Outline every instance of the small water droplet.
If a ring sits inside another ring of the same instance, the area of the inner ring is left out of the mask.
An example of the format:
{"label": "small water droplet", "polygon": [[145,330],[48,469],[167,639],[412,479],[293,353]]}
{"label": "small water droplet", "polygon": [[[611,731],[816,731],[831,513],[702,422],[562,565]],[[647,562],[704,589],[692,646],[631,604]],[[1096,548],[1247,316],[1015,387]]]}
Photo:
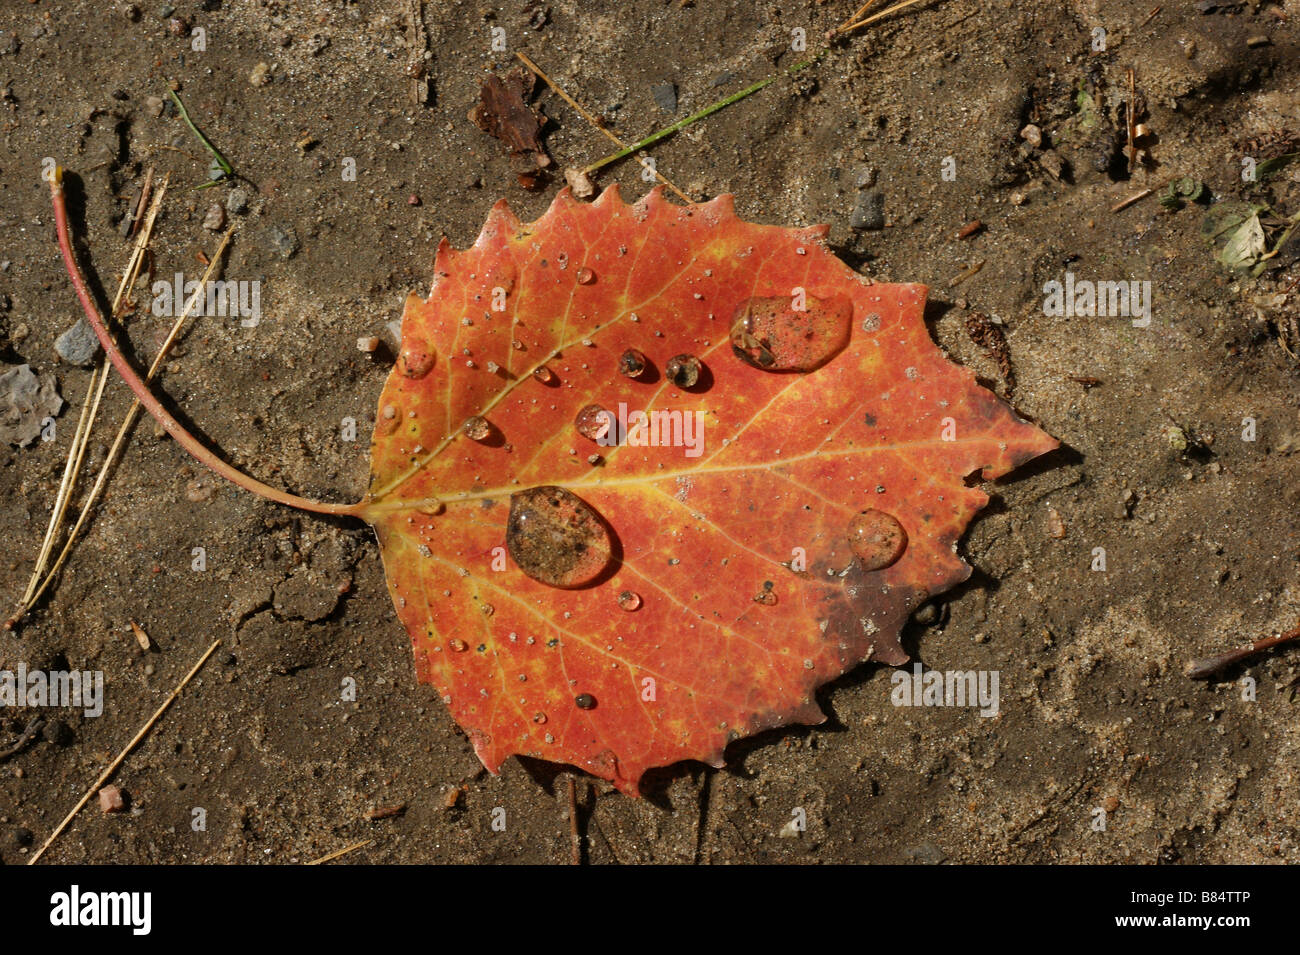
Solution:
{"label": "small water droplet", "polygon": [[449,646],[452,651],[459,652],[463,652],[467,650],[468,646],[466,642],[458,638],[452,638],[449,642]]}
{"label": "small water droplet", "polygon": [[881,325],[881,318],[879,314],[875,313],[871,313],[864,317],[862,324],[862,329],[867,332],[873,332],[878,331]]}
{"label": "small water droplet", "polygon": [[486,616],[490,616],[494,614],[494,605],[484,603],[480,608],[482,613]]}
{"label": "small water droplet", "polygon": [[434,366],[436,357],[432,349],[419,348],[413,345],[408,345],[402,349],[401,356],[402,372],[404,376],[414,379],[422,378],[428,374]]}
{"label": "small water droplet", "polygon": [[669,359],[665,368],[666,377],[675,385],[680,388],[689,388],[695,385],[700,378],[701,364],[698,358],[689,354],[680,354]]}
{"label": "small water droplet", "polygon": [[874,509],[867,509],[855,515],[849,523],[847,534],[850,547],[859,560],[863,569],[870,572],[883,569],[895,563],[902,555],[907,545],[908,539],[906,532],[896,518],[884,512]]}
{"label": "small water droplet", "polygon": [[549,384],[554,378],[553,373],[545,366],[539,366],[533,370],[532,375],[536,380],[545,384]]}
{"label": "small water droplet", "polygon": [[761,590],[753,598],[755,602],[768,606],[773,606],[778,603],[778,599],[773,589],[774,585],[773,581],[765,581]]}
{"label": "small water droplet", "polygon": [[763,370],[805,372],[821,367],[842,351],[849,342],[853,305],[844,295],[824,301],[807,295],[800,301],[784,296],[751,298],[737,306],[730,333],[733,353],[748,364]]}
{"label": "small water droplet", "polygon": [[568,490],[554,486],[541,486],[513,493],[506,531],[506,542],[510,556],[527,576],[542,583],[559,588],[576,588],[588,583],[603,571],[609,562],[612,543],[608,530],[597,512],[586,502]]}
{"label": "small water droplet", "polygon": [[575,426],[580,434],[594,441],[598,441],[608,433],[610,424],[610,415],[603,407],[597,404],[589,404],[582,408],[575,418]]}
{"label": "small water droplet", "polygon": [[596,277],[594,271],[586,267],[580,267],[576,274],[576,279],[579,285],[588,285],[594,283]]}
{"label": "small water droplet", "polygon": [[538,724],[543,724],[547,722],[547,717],[545,713],[539,712],[533,716],[533,721]]}
{"label": "small water droplet", "polygon": [[484,417],[478,416],[472,416],[465,421],[462,427],[464,434],[468,437],[476,441],[483,441],[489,437],[492,429],[490,424]]}
{"label": "small water droplet", "polygon": [[628,612],[633,612],[639,609],[642,605],[642,599],[639,594],[629,590],[624,590],[618,596],[617,601],[620,608]]}
{"label": "small water droplet", "polygon": [[579,708],[585,710],[590,710],[595,708],[596,704],[596,699],[592,694],[580,694],[575,697],[575,705]]}
{"label": "small water droplet", "polygon": [[642,375],[647,365],[646,359],[643,353],[636,349],[628,348],[620,357],[618,365],[620,373],[626,377],[634,379]]}

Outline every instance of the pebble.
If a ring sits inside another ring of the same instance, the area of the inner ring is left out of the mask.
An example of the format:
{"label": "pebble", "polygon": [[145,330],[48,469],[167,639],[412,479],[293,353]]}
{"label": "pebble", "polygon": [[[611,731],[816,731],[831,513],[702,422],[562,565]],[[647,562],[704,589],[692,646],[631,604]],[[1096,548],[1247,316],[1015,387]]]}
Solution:
{"label": "pebble", "polygon": [[257,87],[265,87],[271,80],[271,71],[269,65],[264,62],[259,62],[249,74],[249,81],[252,86]]}
{"label": "pebble", "polygon": [[908,848],[903,851],[905,857],[914,863],[924,865],[939,865],[947,859],[946,853],[933,843],[928,842]]}
{"label": "pebble", "polygon": [[1028,124],[1020,130],[1020,137],[1031,146],[1036,149],[1042,145],[1042,132],[1040,127],[1034,124]]}
{"label": "pebble", "polygon": [[665,112],[672,113],[676,111],[678,102],[677,89],[674,83],[664,83],[653,86],[651,91],[655,102]]}
{"label": "pebble", "polygon": [[16,345],[26,339],[30,333],[29,326],[24,322],[19,322],[12,330],[10,334],[11,341]]}
{"label": "pebble", "polygon": [[933,624],[938,620],[939,614],[938,608],[932,601],[925,604],[917,610],[914,616],[915,621],[922,626],[929,626]]}
{"label": "pebble", "polygon": [[85,367],[91,365],[99,349],[99,342],[85,318],[81,318],[59,336],[55,343],[56,352],[62,360],[71,364]]}
{"label": "pebble", "polygon": [[884,197],[882,193],[873,190],[859,193],[850,220],[850,225],[854,230],[865,231],[878,231],[884,228],[885,223],[884,208]]}
{"label": "pebble", "polygon": [[238,188],[234,188],[228,194],[226,198],[225,205],[226,211],[232,214],[241,214],[247,209],[248,203],[248,194],[244,189]]}
{"label": "pebble", "polygon": [[144,106],[147,113],[154,117],[160,117],[163,112],[165,104],[162,98],[158,96],[147,96],[144,102]]}
{"label": "pebble", "polygon": [[98,793],[100,807],[103,813],[115,813],[124,811],[126,807],[124,795],[118,786],[110,784],[100,789]]}
{"label": "pebble", "polygon": [[868,189],[875,185],[878,173],[875,167],[869,166],[858,166],[854,176],[854,187],[859,190]]}
{"label": "pebble", "polygon": [[209,206],[202,224],[203,228],[212,231],[219,231],[225,223],[225,210],[220,203],[214,203]]}

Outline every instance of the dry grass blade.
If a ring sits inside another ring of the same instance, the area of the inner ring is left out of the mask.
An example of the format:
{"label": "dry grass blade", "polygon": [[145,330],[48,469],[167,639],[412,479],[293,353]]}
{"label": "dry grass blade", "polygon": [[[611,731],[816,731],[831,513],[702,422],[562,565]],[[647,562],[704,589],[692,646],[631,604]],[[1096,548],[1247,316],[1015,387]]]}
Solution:
{"label": "dry grass blade", "polygon": [[35,864],[91,798],[112,775],[134,748],[150,730],[221,643],[219,639],[211,645],[132,739],[101,774],[40,848],[28,862],[29,866]]}
{"label": "dry grass blade", "polygon": [[[834,32],[838,34],[845,34],[889,16],[908,7],[913,6],[927,0],[903,0],[903,2],[896,3],[885,9],[869,17],[838,27]],[[858,15],[874,4],[866,4]]]}
{"label": "dry grass blade", "polygon": [[[623,150],[631,148],[617,136],[600,124],[596,117],[587,110],[556,84],[527,56],[521,52],[516,52],[516,55],[526,67],[546,83],[548,87],[563,99],[594,127]],[[695,201],[654,168],[654,174],[658,180],[689,204],[695,205]]]}
{"label": "dry grass blade", "polygon": [[[87,497],[58,557],[46,576],[12,621],[25,612],[40,598],[56,577],[68,557],[77,538],[98,500],[107,480],[108,474],[114,466],[141,409],[140,401],[134,400],[123,419],[113,442]],[[145,382],[151,381],[166,358],[185,322],[202,298],[206,285],[217,268],[234,231],[232,226],[224,235],[218,248],[212,257],[194,293],[177,319],[145,376]]]}
{"label": "dry grass blade", "polygon": [[319,858],[303,863],[306,865],[319,865],[333,860],[357,850],[373,844],[374,840],[364,840],[335,851]]}
{"label": "dry grass blade", "polygon": [[[66,557],[77,531],[81,527],[93,497],[102,483],[103,469],[62,551],[53,568],[46,573],[46,563],[52,550],[78,474],[109,376],[108,363],[104,360],[92,375],[90,389],[95,393],[92,401],[89,392],[69,454],[68,465],[36,564],[19,607],[3,625],[6,630],[10,629],[27,613],[47,587]],[[165,175],[155,193],[123,274],[112,304],[114,318],[120,318],[123,302],[138,278],[150,238],[166,192],[169,178]],[[146,174],[146,188],[152,183],[152,166]]]}

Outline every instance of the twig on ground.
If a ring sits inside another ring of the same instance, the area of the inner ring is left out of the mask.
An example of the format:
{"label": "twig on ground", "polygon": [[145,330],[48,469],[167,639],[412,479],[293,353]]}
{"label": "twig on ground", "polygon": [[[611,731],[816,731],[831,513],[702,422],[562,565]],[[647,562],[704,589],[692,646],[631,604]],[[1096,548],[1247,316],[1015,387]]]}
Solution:
{"label": "twig on ground", "polygon": [[1184,668],[1184,675],[1192,679],[1208,679],[1228,667],[1263,651],[1300,639],[1300,626],[1277,636],[1261,638],[1250,645],[1220,654],[1190,661]]}
{"label": "twig on ground", "polygon": [[349,853],[373,844],[374,839],[367,839],[353,844],[316,859],[303,863],[306,865],[320,865],[338,858]]}
{"label": "twig on ground", "polygon": [[62,184],[63,168],[56,166],[51,185],[59,247],[75,291],[90,324],[113,365],[145,408],[180,445],[199,461],[226,480],[266,499],[311,512],[358,516],[364,508],[359,504],[337,504],[315,501],[272,488],[223,461],[185,429],[152,393],[118,348],[108,332],[98,308],[87,288],[71,248],[65,198]]}
{"label": "twig on ground", "polygon": [[39,716],[32,719],[14,744],[4,750],[0,750],[0,763],[21,752],[30,744],[45,725],[45,719]]}
{"label": "twig on ground", "polygon": [[221,643],[218,639],[205,652],[139,731],[100,775],[77,804],[68,814],[40,848],[28,861],[29,865],[35,864],[91,798],[112,775],[134,748],[144,737]]}
{"label": "twig on ground", "polygon": [[[595,116],[586,109],[555,83],[527,56],[521,52],[515,52],[517,56],[525,66],[541,79],[558,95],[594,127],[621,148],[629,149],[628,145],[600,123]],[[695,200],[680,189],[656,169],[652,169],[658,180],[689,204],[695,204]],[[589,173],[594,170],[590,169],[582,170]]]}
{"label": "twig on ground", "polygon": [[571,774],[567,779],[568,801],[568,811],[570,827],[571,857],[571,865],[581,865],[582,859],[581,837],[579,831],[577,813],[576,782]]}

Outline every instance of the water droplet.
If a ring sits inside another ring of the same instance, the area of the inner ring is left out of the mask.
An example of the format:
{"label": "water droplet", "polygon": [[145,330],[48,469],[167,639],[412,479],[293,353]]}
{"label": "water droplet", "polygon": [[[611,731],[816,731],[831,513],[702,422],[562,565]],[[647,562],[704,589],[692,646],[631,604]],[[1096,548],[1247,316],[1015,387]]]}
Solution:
{"label": "water droplet", "polygon": [[449,641],[449,646],[452,651],[459,652],[463,652],[468,649],[468,645],[462,640],[458,638],[454,638]]}
{"label": "water droplet", "polygon": [[701,364],[698,358],[689,354],[679,354],[669,360],[665,368],[666,377],[675,385],[680,388],[690,388],[698,382],[700,376]]}
{"label": "water droplet", "polygon": [[387,420],[391,420],[395,418],[397,414],[397,408],[393,405],[389,404],[384,406],[382,413],[383,418]]}
{"label": "water droplet", "polygon": [[579,708],[585,710],[590,710],[595,708],[596,704],[596,700],[594,696],[585,693],[575,696],[575,705]]}
{"label": "water droplet", "polygon": [[580,267],[576,274],[576,279],[579,285],[589,285],[594,283],[596,277],[594,271],[586,267]]}
{"label": "water droplet", "polygon": [[639,609],[642,605],[642,599],[639,594],[629,590],[624,590],[618,596],[617,601],[620,608],[628,612],[633,612]]}
{"label": "water droplet", "polygon": [[540,486],[512,494],[506,534],[507,547],[511,557],[523,572],[532,579],[559,588],[576,588],[588,583],[603,571],[609,562],[612,543],[604,522],[592,507],[572,492],[556,486]]}
{"label": "water droplet", "polygon": [[548,384],[552,382],[555,376],[546,366],[539,366],[533,370],[532,375],[535,379],[544,384]]}
{"label": "water droplet", "polygon": [[637,349],[629,348],[621,355],[618,365],[620,373],[626,377],[634,379],[640,377],[645,370],[647,363],[644,354]]}
{"label": "water droplet", "polygon": [[862,324],[862,329],[867,332],[873,332],[878,331],[881,325],[881,318],[879,314],[875,313],[871,313],[864,317]]}
{"label": "water droplet", "polygon": [[777,604],[778,600],[777,596],[773,590],[774,585],[772,581],[765,581],[761,590],[753,598],[755,602],[768,606],[773,606]]}
{"label": "water droplet", "polygon": [[489,422],[484,418],[480,416],[472,416],[465,421],[462,427],[464,434],[468,437],[476,441],[481,441],[485,440],[490,436],[492,428]]}
{"label": "water droplet", "polygon": [[545,713],[539,712],[533,716],[533,721],[538,724],[543,724],[547,721],[547,717]]}
{"label": "water droplet", "polygon": [[881,570],[895,563],[902,555],[907,545],[908,539],[906,532],[895,517],[875,509],[867,509],[854,516],[849,523],[847,535],[850,546],[865,571]]}
{"label": "water droplet", "polygon": [[402,374],[408,378],[417,379],[421,378],[428,374],[434,366],[436,357],[432,349],[419,348],[412,344],[403,348],[401,354]]}
{"label": "water droplet", "polygon": [[594,441],[599,441],[608,433],[610,425],[610,415],[603,407],[597,404],[589,404],[580,410],[575,419],[575,426],[580,434]]}
{"label": "water droplet", "polygon": [[801,302],[786,296],[752,298],[738,305],[732,324],[730,336],[734,355],[747,363],[762,370],[805,372],[821,367],[842,351],[849,342],[853,305],[845,295],[823,301],[806,294]]}

